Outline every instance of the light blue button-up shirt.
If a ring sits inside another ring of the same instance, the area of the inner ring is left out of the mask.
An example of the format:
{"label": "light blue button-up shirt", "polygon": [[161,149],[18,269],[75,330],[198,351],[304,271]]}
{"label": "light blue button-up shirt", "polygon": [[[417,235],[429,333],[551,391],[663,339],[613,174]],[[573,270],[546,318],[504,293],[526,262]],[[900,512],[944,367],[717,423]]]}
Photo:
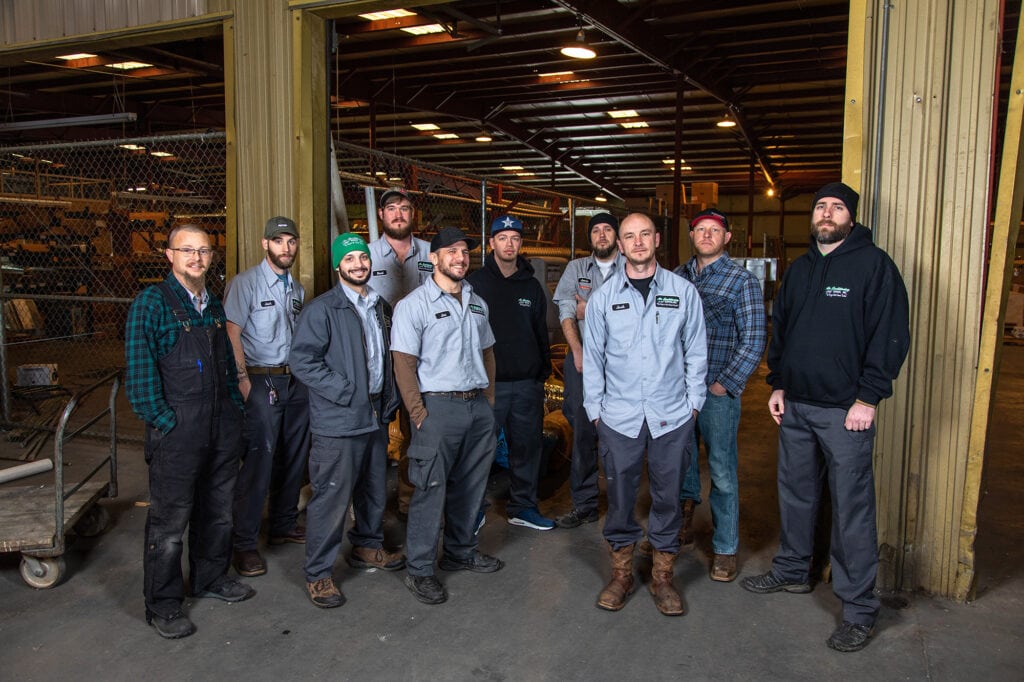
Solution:
{"label": "light blue button-up shirt", "polygon": [[259,264],[237,275],[230,280],[224,300],[224,308],[227,319],[242,328],[241,338],[246,364],[251,366],[277,367],[287,365],[293,330],[304,301],[304,288],[289,274],[283,282],[264,259]]}
{"label": "light blue button-up shirt", "polygon": [[483,299],[474,293],[468,282],[462,281],[461,302],[453,296],[442,291],[432,278],[400,301],[395,309],[392,326],[391,349],[418,357],[417,373],[420,392],[439,392],[462,391],[488,388],[488,379],[483,362],[482,351],[494,345],[495,341],[488,319],[489,311]]}
{"label": "light blue button-up shirt", "polygon": [[700,297],[694,285],[658,265],[646,301],[620,270],[589,298],[585,320],[584,351],[584,406],[590,420],[600,419],[608,427],[627,437],[637,438],[645,420],[653,438],[673,431],[692,418],[693,410],[701,410],[706,396],[707,351],[704,318]]}
{"label": "light blue button-up shirt", "polygon": [[[600,288],[604,281],[601,269],[595,257],[592,255],[572,260],[567,265],[558,283],[553,296],[553,301],[558,308],[559,321],[576,318],[576,296],[585,301]],[[608,277],[610,278],[622,270],[625,259],[619,252],[612,262]]]}
{"label": "light blue button-up shirt", "polygon": [[384,368],[383,349],[383,333],[376,315],[375,306],[380,296],[371,287],[367,287],[367,293],[365,297],[361,296],[352,288],[339,283],[347,297],[358,313],[362,322],[364,343],[367,361],[369,378],[369,393],[374,394],[381,392],[383,385]]}
{"label": "light blue button-up shirt", "polygon": [[430,245],[424,240],[414,237],[404,262],[399,263],[395,252],[385,237],[382,236],[369,244],[371,260],[371,276],[369,283],[379,295],[393,307],[410,292],[432,277],[433,267],[429,257]]}

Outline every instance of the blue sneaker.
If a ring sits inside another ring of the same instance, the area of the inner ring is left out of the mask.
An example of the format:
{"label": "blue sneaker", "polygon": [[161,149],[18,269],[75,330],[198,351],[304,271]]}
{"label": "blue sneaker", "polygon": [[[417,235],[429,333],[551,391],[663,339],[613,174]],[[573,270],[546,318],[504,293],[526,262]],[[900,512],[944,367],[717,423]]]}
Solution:
{"label": "blue sneaker", "polygon": [[537,530],[546,531],[555,528],[555,522],[548,518],[542,516],[536,508],[527,508],[508,518],[508,523],[512,525],[522,526]]}

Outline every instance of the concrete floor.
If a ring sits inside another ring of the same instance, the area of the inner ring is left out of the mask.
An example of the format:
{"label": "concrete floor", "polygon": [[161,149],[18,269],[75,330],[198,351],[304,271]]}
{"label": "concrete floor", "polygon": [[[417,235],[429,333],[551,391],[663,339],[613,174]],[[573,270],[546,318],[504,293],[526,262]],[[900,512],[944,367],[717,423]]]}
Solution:
{"label": "concrete floor", "polygon": [[[146,473],[139,446],[121,446],[120,497],[104,502],[114,520],[103,536],[77,539],[67,553],[68,579],[52,590],[33,591],[20,580],[17,554],[0,554],[0,680],[235,679],[495,680],[674,679],[858,679],[1021,680],[1024,582],[1024,523],[1020,519],[1024,464],[1018,455],[1024,419],[1024,348],[1007,346],[990,443],[978,541],[978,597],[973,603],[959,604],[915,594],[886,595],[874,641],[862,653],[838,654],[823,644],[838,619],[838,602],[824,583],[808,595],[752,595],[735,584],[713,583],[706,577],[710,519],[706,503],[697,510],[698,548],[679,559],[675,575],[690,612],[683,618],[665,618],[657,612],[646,589],[638,590],[619,614],[598,610],[593,603],[609,572],[599,523],[568,531],[539,532],[507,525],[500,502],[492,506],[481,534],[481,549],[504,558],[507,568],[493,575],[438,572],[450,591],[450,602],[436,607],[417,603],[401,584],[403,573],[357,572],[340,560],[335,574],[349,600],[343,608],[323,612],[306,601],[300,545],[268,548],[269,574],[249,581],[259,592],[253,600],[235,605],[191,599],[186,607],[199,632],[185,640],[163,641],[143,622],[141,550],[145,515]],[[745,394],[741,454],[741,576],[768,568],[779,530],[775,505],[775,429],[767,417],[763,368]],[[553,516],[570,507],[564,480],[540,508]],[[389,515],[384,532],[393,543],[402,542],[403,527]]]}

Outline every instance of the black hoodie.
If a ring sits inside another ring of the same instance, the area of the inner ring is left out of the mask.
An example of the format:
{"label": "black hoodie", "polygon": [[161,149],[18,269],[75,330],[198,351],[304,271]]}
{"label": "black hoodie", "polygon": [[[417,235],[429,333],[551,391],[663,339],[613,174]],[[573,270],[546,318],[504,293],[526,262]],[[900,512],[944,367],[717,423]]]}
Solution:
{"label": "black hoodie", "polygon": [[849,236],[830,254],[822,255],[813,239],[808,251],[789,266],[774,304],[772,337],[768,352],[768,382],[774,390],[783,389],[787,399],[828,407],[849,408],[857,399],[874,406],[892,393],[892,382],[897,376],[909,350],[909,307],[906,289],[897,267],[885,252],[873,244],[870,230],[856,223]]}
{"label": "black hoodie", "polygon": [[534,269],[524,257],[517,256],[517,270],[508,279],[501,273],[492,252],[486,256],[484,266],[467,277],[474,291],[485,300],[489,308],[489,322],[496,341],[494,348],[497,381],[512,381],[528,379],[544,381],[551,373],[550,350],[547,327],[547,298],[541,285],[534,276]]}

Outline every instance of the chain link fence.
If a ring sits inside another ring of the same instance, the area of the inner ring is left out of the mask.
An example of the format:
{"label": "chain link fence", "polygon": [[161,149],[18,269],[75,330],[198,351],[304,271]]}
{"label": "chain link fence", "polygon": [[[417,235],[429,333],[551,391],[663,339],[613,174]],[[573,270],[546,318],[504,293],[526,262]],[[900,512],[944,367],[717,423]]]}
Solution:
{"label": "chain link fence", "polygon": [[[8,423],[23,418],[37,419],[40,402],[89,384],[97,377],[124,366],[124,327],[129,305],[141,288],[165,278],[169,267],[163,251],[167,234],[174,225],[186,222],[200,224],[210,232],[222,257],[225,244],[226,148],[223,132],[0,148],[0,350],[0,368],[3,372],[3,417]],[[225,282],[224,258],[216,258],[207,281],[212,291],[221,295]]]}

